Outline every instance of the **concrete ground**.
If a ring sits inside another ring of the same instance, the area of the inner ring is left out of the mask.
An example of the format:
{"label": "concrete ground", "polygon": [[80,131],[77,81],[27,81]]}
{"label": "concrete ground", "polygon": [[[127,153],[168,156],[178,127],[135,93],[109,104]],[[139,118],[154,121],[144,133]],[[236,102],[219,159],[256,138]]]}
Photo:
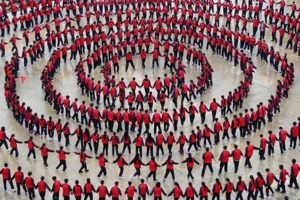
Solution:
{"label": "concrete ground", "polygon": [[[88,176],[96,188],[100,184],[96,176],[99,170],[98,161],[94,159],[89,159],[87,165],[90,171],[82,174],[77,173],[80,167],[78,155],[72,154],[67,157],[68,168],[66,172],[54,170],[58,162],[58,155],[49,153],[49,168],[44,168],[39,150],[37,150],[37,160],[26,159],[27,145],[19,144],[20,158],[12,157],[2,146],[0,160],[0,168],[4,162],[8,162],[13,173],[18,166],[22,166],[25,173],[32,170],[35,181],[39,180],[40,176],[45,176],[48,184],[52,185],[51,177],[56,175],[61,182],[65,178],[69,178],[69,183],[73,186],[77,178],[83,186]],[[233,145],[237,143],[244,153],[246,141],[249,140],[255,146],[259,146],[259,134],[267,135],[268,129],[278,134],[278,127],[280,126],[289,131],[293,121],[296,121],[299,116],[300,78],[300,73],[298,66],[300,59],[291,50],[287,50],[271,42],[270,30],[266,34],[266,40],[269,46],[273,45],[275,49],[280,51],[281,56],[286,52],[289,62],[295,63],[295,81],[290,90],[288,99],[283,99],[281,106],[281,112],[275,116],[272,123],[266,125],[259,131],[246,138],[227,141],[223,141],[217,146],[213,146],[212,151],[217,158],[226,144],[231,152]],[[300,159],[299,147],[295,150],[289,150],[284,154],[280,154],[279,143],[275,144],[275,156],[267,157],[265,161],[260,161],[257,150],[254,154],[252,161],[253,169],[243,168],[244,160],[242,158],[238,174],[233,174],[233,163],[230,159],[229,172],[218,176],[219,163],[214,161],[214,174],[207,173],[204,179],[200,177],[202,166],[195,166],[193,173],[195,177],[194,186],[198,192],[201,182],[205,181],[211,189],[215,179],[220,177],[222,184],[225,184],[225,178],[230,178],[235,184],[240,174],[248,185],[250,175],[256,176],[256,172],[260,171],[265,177],[265,168],[269,168],[279,177],[279,164],[283,164],[289,172],[292,158]],[[69,121],[72,131],[78,125],[72,120],[68,120],[63,116],[57,116],[48,103],[44,101],[44,93],[41,87],[40,75],[49,57],[49,53],[45,53],[44,58],[40,59],[33,65],[24,70],[21,66],[20,75],[27,77],[23,85],[17,78],[17,93],[24,102],[40,115],[44,114],[47,119],[51,115],[55,121],[59,118],[64,122]],[[222,94],[227,95],[228,91],[236,87],[243,78],[242,72],[220,56],[214,55],[209,51],[203,50],[214,70],[213,77],[214,85],[200,99],[199,95],[193,102],[198,107],[200,100],[208,105],[214,97],[219,101]],[[276,82],[281,76],[273,70],[273,66],[264,62],[254,55],[252,56],[254,63],[257,68],[248,97],[244,102],[244,108],[256,107],[259,102],[267,103],[267,99],[275,92]],[[85,101],[89,102],[88,97],[81,95],[80,89],[76,83],[76,76],[74,72],[74,68],[77,62],[70,62],[62,64],[54,80],[54,87],[60,91],[65,96],[70,94],[72,101],[75,97]],[[123,76],[128,84],[133,76],[140,83],[146,73],[152,81],[167,72],[163,68],[163,57],[160,61],[160,68],[151,69],[152,55],[147,58],[146,70],[141,68],[140,56],[135,56],[134,61],[137,70],[129,69],[128,73],[125,73],[125,62],[123,58],[120,62],[120,74],[115,74],[117,81]],[[16,138],[22,141],[27,140],[30,135],[28,130],[16,123],[11,112],[7,107],[3,95],[0,101],[0,126],[5,126],[9,137],[12,133],[16,133]],[[127,185],[127,181],[131,180],[134,186],[138,186],[140,180],[131,178],[134,173],[134,166],[125,167],[124,179],[118,179],[119,170],[117,165],[107,163],[108,176],[103,178],[110,189],[115,181],[119,181],[123,193]],[[184,191],[188,184],[186,164],[175,165],[176,178]],[[52,141],[39,137],[34,137],[34,141],[38,146],[45,142],[49,149],[58,149],[61,144],[56,139]],[[300,199],[300,191],[288,188],[285,195],[278,193],[268,199],[282,199],[286,195],[293,199]],[[183,63],[187,66],[186,80],[195,79],[200,73],[200,69],[188,64],[184,59]],[[10,190],[4,194],[1,183],[1,191],[0,189],[1,199],[28,199],[27,195],[18,196]],[[199,114],[192,127],[187,120],[184,126],[179,126],[179,131],[183,131],[188,135],[200,122]],[[173,159],[179,163],[186,158],[178,153],[178,148],[176,144],[173,149]],[[166,192],[170,192],[174,186],[170,177],[162,185]],[[77,152],[81,149],[73,147],[76,138],[72,137],[70,146],[66,151]],[[162,181],[166,167],[158,168],[158,180]],[[199,152],[192,151],[195,158],[200,161],[203,151],[203,147]],[[97,69],[93,74],[96,80],[103,79],[103,75]],[[168,156],[161,156],[156,159],[159,165],[166,160]],[[145,178],[148,173],[148,167],[142,167],[141,174]],[[134,156],[127,153],[123,156],[128,163]],[[0,83],[4,84],[4,72],[2,66],[0,76]],[[207,123],[211,128],[213,125],[210,113],[208,113]],[[155,183],[149,179],[147,183],[151,191]],[[10,55],[0,60],[1,65],[4,66],[5,61],[10,59]],[[112,161],[117,158],[109,154],[107,160]],[[173,104],[167,101],[167,107],[173,110]],[[25,44],[18,41],[19,50]],[[142,161],[146,163],[149,159],[144,155]],[[95,156],[93,152],[87,151],[88,155]],[[0,87],[0,93],[4,94],[3,87]],[[47,191],[47,199],[50,199],[50,193]],[[29,39],[33,40],[34,36],[32,33]],[[135,133],[131,133],[131,138],[134,138]],[[16,33],[21,38],[22,33]],[[12,48],[7,44],[7,49]],[[286,35],[283,47],[286,43]],[[103,110],[103,104],[99,108]],[[222,118],[218,112],[218,118]],[[186,108],[189,103],[185,102]],[[296,2],[299,7],[300,2]],[[7,54],[11,54],[8,49]],[[42,35],[46,34],[43,30]],[[156,105],[157,109],[161,107]],[[278,185],[274,184],[274,188]]]}

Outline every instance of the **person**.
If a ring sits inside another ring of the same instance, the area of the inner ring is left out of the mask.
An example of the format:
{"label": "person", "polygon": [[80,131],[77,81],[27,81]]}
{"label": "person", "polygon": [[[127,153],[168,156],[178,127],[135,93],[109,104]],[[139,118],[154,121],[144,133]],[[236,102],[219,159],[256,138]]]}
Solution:
{"label": "person", "polygon": [[210,189],[206,186],[205,182],[202,182],[201,185],[199,193],[200,199],[201,200],[208,200],[208,194],[210,193]]}
{"label": "person", "polygon": [[175,186],[172,190],[168,195],[168,196],[172,196],[173,194],[174,200],[179,200],[180,197],[183,196],[183,195],[182,191],[178,182],[173,183],[175,184]]}
{"label": "person", "polygon": [[292,164],[290,174],[290,181],[288,187],[292,188],[294,183],[295,187],[295,189],[299,189],[299,184],[298,186],[297,178],[299,171],[299,166],[296,162],[296,159],[292,159]]}
{"label": "person", "polygon": [[105,177],[107,175],[106,166],[105,168],[105,163],[109,161],[105,158],[103,153],[99,153],[101,154],[97,157],[95,158],[98,159],[99,165],[101,169],[97,176],[97,177],[101,177],[101,176],[103,173]]}
{"label": "person", "polygon": [[18,157],[19,155],[17,144],[21,144],[24,143],[16,139],[15,138],[15,134],[12,134],[9,140],[11,149],[10,154],[10,155],[14,154],[12,153],[15,152],[15,156]]}
{"label": "person", "polygon": [[101,180],[100,183],[101,184],[98,188],[97,191],[99,195],[99,200],[105,200],[106,195],[107,196],[110,196],[109,190],[107,188],[104,184],[104,180]]}
{"label": "person", "polygon": [[166,179],[167,178],[169,173],[171,173],[173,181],[174,183],[175,181],[174,166],[174,165],[178,165],[178,163],[172,160],[172,155],[169,155],[167,160],[162,164],[162,166],[166,165],[167,167],[166,166],[166,170],[163,181],[164,183]]}
{"label": "person", "polygon": [[38,188],[39,195],[40,193],[41,200],[45,200],[46,190],[46,189],[51,192],[51,190],[46,182],[44,181],[45,177],[43,175],[40,180],[35,187],[37,190]]}
{"label": "person", "polygon": [[28,176],[24,179],[24,184],[28,192],[29,198],[31,200],[34,198],[35,198],[35,194],[34,189],[35,188],[34,179],[32,177],[32,172],[28,172]]}
{"label": "person", "polygon": [[79,173],[82,173],[82,170],[85,169],[85,173],[86,172],[90,171],[87,169],[86,158],[92,158],[92,157],[87,155],[87,154],[84,153],[83,148],[80,153],[76,152],[74,153],[78,155],[79,155],[81,166],[80,170],[79,168]]}
{"label": "person", "polygon": [[150,195],[154,194],[152,195],[154,195],[154,200],[162,200],[162,195],[167,196],[166,192],[164,190],[161,186],[160,182],[157,182],[155,186],[151,192]]}
{"label": "person", "polygon": [[203,167],[201,175],[203,177],[205,174],[206,167],[210,167],[209,168],[211,172],[212,173],[213,173],[212,160],[213,158],[214,160],[214,156],[209,150],[209,148],[206,148],[206,152],[202,155],[203,163]]}
{"label": "person", "polygon": [[282,189],[281,193],[285,193],[286,192],[285,183],[287,178],[286,177],[288,174],[289,173],[285,170],[283,165],[279,165],[280,173],[278,185],[276,191],[279,192],[280,192],[280,189]]}
{"label": "person", "polygon": [[224,146],[223,149],[222,153],[221,153],[219,158],[220,164],[219,173],[218,173],[219,175],[222,174],[222,170],[224,166],[224,168],[226,173],[227,173],[228,163],[230,155],[229,151],[227,150],[227,146]]}
{"label": "person", "polygon": [[15,191],[14,185],[11,178],[11,173],[9,168],[8,167],[8,163],[4,163],[4,169],[3,167],[0,171],[0,174],[2,174],[4,189],[5,192],[7,189],[7,183],[8,181],[10,185],[12,190]]}
{"label": "person", "polygon": [[139,157],[139,153],[137,153],[133,159],[129,164],[130,165],[134,164],[134,166],[136,170],[135,174],[132,176],[134,177],[136,176],[141,177],[141,175],[140,171],[141,165],[145,165],[141,160],[140,155]]}
{"label": "person", "polygon": [[157,164],[154,157],[151,157],[151,159],[146,165],[150,166],[149,167],[150,172],[149,173],[147,176],[147,179],[151,177],[153,174],[153,181],[156,181],[156,175],[157,167],[159,167],[161,166]]}
{"label": "person", "polygon": [[128,165],[128,163],[123,159],[122,154],[123,153],[119,153],[117,159],[112,163],[117,163],[119,168],[120,168],[119,177],[119,178],[123,178],[124,166],[124,165]]}
{"label": "person", "polygon": [[91,184],[90,178],[87,178],[87,181],[85,185],[84,186],[84,199],[87,200],[89,198],[91,200],[93,200],[93,192],[97,192],[96,191],[92,183]]}
{"label": "person", "polygon": [[220,194],[222,191],[222,186],[219,179],[217,177],[216,179],[212,189],[212,200],[216,199],[219,200],[220,200]]}
{"label": "person", "polygon": [[74,195],[76,200],[80,200],[82,195],[83,190],[82,189],[81,185],[79,185],[79,181],[77,180],[75,180],[75,184],[72,191]]}
{"label": "person", "polygon": [[66,155],[70,154],[70,152],[67,152],[63,150],[63,146],[60,146],[60,150],[58,150],[55,152],[59,154],[59,163],[57,167],[56,166],[57,171],[60,167],[61,166],[63,166],[63,170],[64,172],[67,168],[66,161]]}
{"label": "person", "polygon": [[260,194],[260,198],[264,198],[263,187],[265,184],[264,178],[263,177],[261,173],[259,172],[257,172],[257,177],[255,181],[256,181],[256,190],[255,195],[257,198],[258,194],[259,192]]}
{"label": "person", "polygon": [[276,183],[277,182],[279,181],[275,175],[272,172],[271,173],[269,168],[265,168],[267,169],[265,170],[267,174],[266,177],[265,182],[266,192],[266,196],[269,197],[269,191],[273,192],[271,193],[274,194],[274,192],[271,186],[275,179]]}
{"label": "person", "polygon": [[133,200],[133,195],[134,197],[135,192],[137,192],[136,188],[133,186],[132,187],[132,183],[130,180],[128,183],[128,186],[125,191],[125,194],[127,194],[128,200]]}
{"label": "person", "polygon": [[250,141],[248,141],[246,142],[247,146],[245,149],[245,154],[244,154],[246,158],[245,162],[245,166],[249,166],[247,167],[252,168],[252,166],[250,160],[253,154],[254,149],[258,150],[260,148],[255,147],[250,144]]}
{"label": "person", "polygon": [[239,162],[242,155],[243,157],[243,154],[239,148],[238,150],[238,146],[236,143],[234,146],[234,149],[230,155],[233,159],[234,165],[234,172],[237,173],[239,165]]}
{"label": "person", "polygon": [[31,137],[30,135],[29,140],[23,142],[28,144],[29,153],[28,151],[27,158],[29,158],[32,153],[33,155],[34,160],[36,160],[36,156],[35,149],[33,148],[37,147],[38,149],[38,146],[34,144],[33,139],[32,135]]}
{"label": "person", "polygon": [[119,182],[115,182],[115,186],[112,187],[110,192],[112,199],[113,200],[119,200],[119,196],[123,194],[122,193],[119,187],[118,188]]}
{"label": "person", "polygon": [[45,143],[44,142],[40,148],[41,152],[41,155],[43,159],[43,163],[46,168],[48,168],[48,162],[47,164],[48,156],[48,152],[55,152],[52,150],[47,148]]}
{"label": "person", "polygon": [[187,163],[187,167],[188,173],[187,178],[192,178],[193,181],[194,179],[194,178],[192,174],[193,166],[194,168],[194,163],[198,164],[199,165],[200,163],[192,157],[191,153],[188,153],[188,157],[183,161],[181,162],[183,163]]}
{"label": "person", "polygon": [[57,179],[56,176],[54,176],[52,177],[53,183],[53,185],[51,190],[53,193],[52,197],[53,199],[54,200],[59,200],[59,196],[61,184]]}
{"label": "person", "polygon": [[17,189],[17,194],[20,195],[21,195],[21,187],[23,184],[23,188],[25,193],[27,192],[26,188],[24,184],[24,173],[22,172],[22,168],[20,165],[17,169],[17,173],[16,171],[11,179],[13,182],[14,178],[16,183]]}
{"label": "person", "polygon": [[230,200],[231,198],[231,194],[234,188],[233,183],[232,184],[229,178],[224,179],[226,180],[226,183],[222,192],[223,193],[227,192],[226,193],[226,200]]}
{"label": "person", "polygon": [[141,179],[141,182],[138,187],[139,198],[142,198],[142,200],[146,200],[147,193],[149,196],[149,192],[147,184],[144,183],[144,179]]}

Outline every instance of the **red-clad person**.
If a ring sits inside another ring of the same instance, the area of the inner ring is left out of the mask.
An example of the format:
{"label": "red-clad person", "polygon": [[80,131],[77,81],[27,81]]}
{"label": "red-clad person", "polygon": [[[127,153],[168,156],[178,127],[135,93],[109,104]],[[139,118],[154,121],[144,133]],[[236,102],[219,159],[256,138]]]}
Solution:
{"label": "red-clad person", "polygon": [[118,188],[119,182],[115,182],[115,186],[112,187],[110,193],[110,194],[112,198],[112,200],[118,200],[120,195],[122,195],[122,193],[119,187]]}
{"label": "red-clad person", "polygon": [[290,175],[290,181],[288,187],[292,188],[293,184],[295,185],[295,189],[299,189],[299,186],[297,181],[297,177],[299,173],[299,164],[296,163],[296,159],[292,159],[292,163]]}
{"label": "red-clad person", "polygon": [[42,175],[40,181],[36,184],[35,188],[38,189],[39,194],[41,198],[41,200],[45,200],[46,193],[46,189],[47,190],[51,192],[51,190],[47,183],[44,181],[45,177],[43,176]]}
{"label": "red-clad person", "polygon": [[133,159],[129,164],[129,165],[134,164],[134,166],[136,170],[135,175],[134,173],[133,177],[138,176],[140,179],[141,175],[140,169],[142,165],[146,165],[141,161],[140,155],[139,157],[139,153],[136,153],[135,157]]}
{"label": "red-clad person", "polygon": [[107,196],[110,196],[110,194],[107,188],[104,184],[104,180],[100,180],[102,181],[100,183],[102,184],[98,187],[97,191],[99,196],[99,200],[105,200],[106,195]]}
{"label": "red-clad person", "polygon": [[130,180],[128,183],[128,186],[125,191],[126,196],[127,194],[128,200],[133,200],[133,195],[134,197],[135,192],[137,192],[136,188],[133,186],[132,187],[132,183]]}
{"label": "red-clad person", "polygon": [[141,179],[141,183],[139,184],[138,189],[139,196],[142,200],[146,200],[147,193],[148,195],[149,193],[149,192],[147,184],[144,183],[144,179]]}
{"label": "red-clad person", "polygon": [[32,177],[32,172],[28,172],[28,176],[24,179],[24,184],[28,192],[29,198],[31,200],[34,198],[35,198],[35,194],[34,190],[35,186],[34,179]]}
{"label": "red-clad person", "polygon": [[186,200],[190,200],[194,199],[194,196],[198,197],[198,195],[196,191],[191,182],[188,183],[189,186],[186,188],[184,196],[188,199]]}
{"label": "red-clad person", "polygon": [[80,153],[78,152],[73,152],[78,155],[79,155],[81,166],[80,170],[79,168],[79,173],[82,173],[82,170],[85,169],[85,173],[86,172],[90,171],[87,169],[86,158],[92,158],[92,157],[87,155],[87,153],[86,155],[82,149]]}
{"label": "red-clad person", "polygon": [[84,199],[88,199],[89,196],[90,200],[93,200],[93,192],[97,192],[96,191],[93,185],[90,180],[90,178],[87,178],[87,181],[85,185],[84,186]]}
{"label": "red-clad person", "polygon": [[123,175],[122,177],[124,170],[124,165],[128,165],[128,164],[123,158],[121,153],[119,153],[117,159],[112,163],[117,163],[119,168],[120,168],[119,177],[119,178],[123,178]]}
{"label": "red-clad person", "polygon": [[180,145],[179,149],[179,153],[183,155],[184,154],[184,150],[183,149],[186,142],[188,142],[187,138],[186,137],[183,132],[184,131],[180,131],[180,136],[179,136],[177,141],[176,144],[180,143],[178,144]]}
{"label": "red-clad person", "polygon": [[180,187],[179,183],[177,182],[173,183],[175,184],[175,186],[172,190],[168,195],[168,196],[172,196],[173,194],[174,200],[179,200],[180,197],[182,196],[182,197],[184,196]]}
{"label": "red-clad person", "polygon": [[191,153],[188,153],[188,157],[183,161],[181,162],[183,163],[187,163],[187,167],[188,173],[187,178],[190,178],[188,177],[192,178],[193,181],[194,179],[194,178],[192,174],[192,171],[195,163],[199,165],[200,164],[197,160],[196,161],[194,157],[192,157]]}
{"label": "red-clad person", "polygon": [[227,146],[224,146],[219,158],[220,164],[219,173],[218,173],[219,175],[223,173],[222,172],[223,166],[224,168],[226,173],[227,173],[228,163],[230,155],[229,151],[227,150]]}
{"label": "red-clad person", "polygon": [[163,199],[162,198],[162,195],[167,196],[167,195],[161,186],[160,182],[157,182],[155,187],[153,189],[150,194],[151,195],[153,194],[154,195],[154,199],[159,200]]}
{"label": "red-clad person", "polygon": [[38,146],[34,144],[33,139],[33,138],[34,137],[30,136],[29,140],[23,142],[28,144],[29,153],[28,151],[27,158],[29,158],[32,153],[33,155],[34,160],[36,160],[36,155],[34,147],[35,149],[35,147],[39,148]]}
{"label": "red-clad person", "polygon": [[70,152],[67,152],[63,150],[63,146],[60,146],[60,149],[55,152],[59,154],[59,163],[57,167],[56,166],[57,171],[60,167],[61,166],[63,166],[63,170],[64,172],[67,168],[66,161],[66,155],[70,154]]}
{"label": "red-clad person", "polygon": [[9,140],[11,149],[10,154],[10,155],[14,154],[12,153],[15,152],[15,156],[18,157],[19,155],[18,149],[17,146],[18,142],[19,144],[24,143],[16,139],[15,138],[15,134],[12,134]]}
{"label": "red-clad person", "polygon": [[45,143],[44,142],[40,148],[41,152],[41,155],[43,159],[43,164],[44,164],[47,169],[48,167],[48,165],[47,161],[48,157],[48,152],[56,152],[52,150],[47,148]]}
{"label": "red-clad person", "polygon": [[157,164],[154,157],[152,157],[150,161],[145,165],[148,165],[149,167],[150,172],[147,176],[147,179],[151,177],[153,174],[153,180],[156,181],[156,175],[157,167],[159,167],[161,166]]}
{"label": "red-clad person", "polygon": [[12,190],[15,191],[15,189],[12,181],[10,169],[8,167],[8,163],[4,163],[4,169],[3,167],[0,171],[0,174],[2,174],[4,187],[4,191],[8,190],[7,189],[7,183],[8,181],[10,185]]}
{"label": "red-clad person", "polygon": [[23,188],[26,194],[27,191],[26,188],[24,184],[24,173],[22,171],[22,167],[19,166],[17,169],[17,173],[16,171],[11,179],[12,181],[14,178],[17,186],[17,194],[20,195],[21,195],[21,187],[23,184]]}
{"label": "red-clad person", "polygon": [[64,184],[61,184],[62,190],[62,194],[64,198],[65,199],[69,199],[70,197],[71,192],[72,194],[72,189],[70,185],[68,183],[68,179],[64,179]]}
{"label": "red-clad person", "polygon": [[54,200],[58,200],[59,199],[59,195],[61,184],[57,179],[56,176],[54,176],[52,177],[53,183],[52,188],[51,190],[53,194],[52,196]]}

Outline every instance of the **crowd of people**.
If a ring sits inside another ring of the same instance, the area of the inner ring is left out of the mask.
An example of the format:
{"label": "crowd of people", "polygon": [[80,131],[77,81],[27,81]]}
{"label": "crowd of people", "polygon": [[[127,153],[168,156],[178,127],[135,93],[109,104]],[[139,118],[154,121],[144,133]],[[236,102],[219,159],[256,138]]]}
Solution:
{"label": "crowd of people", "polygon": [[[273,115],[280,111],[281,98],[287,98],[289,89],[294,79],[294,65],[288,62],[287,55],[282,56],[264,40],[266,28],[272,31],[272,41],[277,42],[276,36],[279,31],[281,47],[285,33],[289,34],[287,45],[300,54],[298,46],[300,24],[294,13],[298,11],[294,2],[291,6],[292,14],[284,13],[285,4],[284,0],[279,2],[280,7],[279,11],[275,8],[274,1],[270,1],[267,7],[263,1],[253,4],[251,0],[243,1],[242,5],[228,1],[176,1],[138,2],[100,1],[37,1],[19,2],[1,3],[0,24],[2,37],[10,33],[10,23],[14,23],[14,33],[21,26],[25,43],[20,57],[16,40],[23,40],[13,34],[10,40],[13,54],[11,60],[5,64],[5,95],[8,108],[12,109],[15,120],[36,134],[53,139],[55,132],[59,142],[64,134],[66,147],[70,144],[70,136],[77,135],[76,147],[80,144],[80,151],[72,153],[78,154],[81,165],[79,172],[87,171],[86,158],[98,158],[101,170],[97,176],[106,175],[105,164],[109,143],[112,147],[112,155],[116,155],[117,159],[111,162],[117,164],[120,169],[119,177],[123,177],[124,165],[134,165],[136,172],[133,176],[141,176],[140,169],[143,164],[149,166],[150,175],[155,181],[157,167],[166,165],[165,180],[170,172],[176,187],[168,194],[178,200],[180,196],[192,199],[199,194],[200,199],[207,199],[210,192],[213,198],[219,199],[221,192],[226,193],[226,199],[230,199],[232,191],[237,192],[237,199],[242,198],[242,191],[248,190],[248,199],[262,197],[264,186],[268,197],[273,180],[278,182],[278,191],[285,192],[285,184],[287,172],[282,165],[278,166],[281,170],[278,180],[268,168],[266,179],[258,171],[256,180],[252,175],[248,188],[240,176],[235,186],[228,178],[223,188],[218,178],[211,191],[203,182],[198,194],[190,182],[184,193],[175,179],[174,165],[180,164],[172,160],[172,145],[180,144],[179,153],[184,154],[184,145],[188,143],[188,153],[193,146],[196,152],[200,149],[202,139],[205,149],[201,157],[202,162],[195,160],[190,153],[183,163],[187,163],[188,177],[194,179],[192,172],[194,164],[203,164],[202,178],[207,167],[213,172],[212,162],[214,157],[207,145],[212,146],[211,135],[216,146],[221,139],[229,138],[229,129],[233,139],[237,138],[236,132],[238,128],[242,139],[261,128],[262,124],[266,124],[265,116],[271,123]],[[23,66],[27,68],[29,55],[32,64],[45,54],[45,40],[51,56],[41,75],[42,85],[45,92],[45,100],[52,104],[57,113],[65,113],[67,117],[82,123],[74,132],[70,130],[68,121],[63,126],[60,119],[56,122],[34,112],[25,102],[20,103],[16,88],[16,80],[20,66],[20,58],[23,58]],[[94,192],[99,192],[99,199],[105,199],[106,194],[117,200],[122,193],[117,181],[109,192],[102,181],[100,186],[96,191],[89,179],[82,189],[77,180],[71,188],[66,178],[62,184],[54,176],[52,189],[45,183],[43,176],[38,184],[34,184],[31,171],[26,178],[18,167],[18,178],[11,176],[6,162],[2,172],[5,190],[8,181],[14,190],[12,180],[15,179],[19,195],[21,185],[28,193],[31,200],[35,195],[33,189],[37,188],[43,200],[47,189],[53,193],[53,199],[58,199],[61,186],[65,200],[73,193],[76,199],[80,199],[82,194],[92,199]],[[239,66],[245,78],[237,88],[222,96],[219,104],[214,98],[208,107],[202,102],[198,105],[192,100],[204,94],[205,90],[213,85],[212,76],[213,69],[202,50],[204,41],[206,41],[206,50],[210,49],[214,54],[219,55]],[[273,152],[277,140],[282,154],[286,151],[285,140],[290,137],[290,148],[296,149],[297,137],[300,143],[299,122],[294,122],[289,133],[280,126],[278,137],[269,130],[267,137],[260,133],[260,144],[253,146],[248,140],[244,155],[236,144],[230,154],[225,145],[218,159],[220,163],[219,175],[223,169],[227,172],[229,157],[233,158],[234,170],[237,174],[241,155],[245,156],[245,166],[252,167],[250,160],[254,150],[258,150],[260,159],[264,160],[267,147],[269,157]],[[255,47],[262,60],[273,65],[276,72],[280,69],[282,80],[277,81],[275,96],[271,95],[266,107],[261,101],[256,108],[245,109],[229,121],[228,115],[243,107],[243,101],[248,95],[255,67],[251,58]],[[137,83],[134,77],[128,84],[122,77],[118,82],[112,73],[119,73],[119,63],[122,58],[126,59],[126,73],[130,64],[135,71],[133,57],[140,54],[144,69],[150,53],[153,57],[152,68],[159,67],[161,56],[165,66],[170,72],[159,78],[152,84],[146,75],[142,83]],[[72,102],[70,96],[61,94],[53,88],[52,81],[63,60],[65,64],[70,53],[70,60],[77,60],[75,72],[83,94],[90,98],[90,106],[83,100],[80,105],[76,97]],[[12,151],[18,157],[18,143],[28,143],[28,157],[36,157],[34,148],[40,148],[44,164],[47,168],[48,153],[54,152],[59,155],[59,168],[67,169],[66,155],[71,153],[64,150],[63,146],[56,150],[47,148],[46,144],[36,145],[32,136],[26,141],[18,141],[13,133],[8,139],[4,126],[0,132],[0,148],[3,144],[8,149],[7,139]],[[155,199],[161,199],[162,195],[167,195],[158,182],[150,194],[142,178],[138,191],[139,198],[146,199],[147,194],[153,195]],[[197,112],[204,127],[197,126],[189,135],[185,132],[177,133],[179,121],[184,126],[187,113],[192,126]],[[202,71],[195,81],[186,82],[185,73],[188,69],[184,64],[183,60]],[[291,169],[289,186],[299,188],[297,181],[299,167],[294,159]],[[164,153],[165,143],[168,149],[169,156],[165,162],[160,165],[155,162],[154,151]],[[127,148],[129,153],[134,143],[136,156],[131,162],[126,162],[122,156]],[[103,81],[96,81],[91,75],[91,71],[99,68],[103,74]],[[137,191],[130,181],[125,193],[130,200]],[[148,163],[141,162],[143,145],[148,149],[146,155],[152,157]],[[206,123],[206,114],[211,110],[214,125],[211,129]],[[167,99],[173,100],[174,108],[172,113],[164,106]],[[83,128],[82,124],[89,125],[93,124],[95,131],[91,134],[89,128]],[[6,43],[1,40],[2,57],[5,56]],[[35,40],[31,45],[28,35],[34,31]],[[161,110],[153,109],[153,104],[160,102]],[[96,156],[91,156],[85,153],[88,147]],[[248,23],[252,23],[253,34],[250,36]],[[220,17],[224,17],[226,25],[220,26]],[[223,123],[216,117],[220,109]],[[132,143],[130,132],[137,132]],[[124,143],[122,153],[118,151],[120,143]],[[108,131],[101,134],[102,123]],[[260,33],[258,42],[255,38],[258,29]],[[82,25],[82,17],[86,17],[86,25]],[[236,21],[234,30],[231,29],[231,22]],[[8,16],[7,8],[11,9],[12,17]],[[149,132],[152,124],[154,129],[153,135]],[[40,32],[45,28],[47,32],[45,36]],[[51,30],[50,25],[54,22],[55,30]],[[99,145],[103,148],[98,157]],[[96,21],[90,23],[93,14]],[[66,29],[60,29],[63,21]],[[263,14],[265,21],[259,20]],[[100,19],[103,15],[105,19],[105,23]],[[72,21],[76,21],[77,26],[72,25]],[[173,131],[168,130],[173,123]],[[44,14],[47,18],[44,27]],[[179,95],[182,100],[178,106]],[[103,104],[103,111],[98,107]]]}

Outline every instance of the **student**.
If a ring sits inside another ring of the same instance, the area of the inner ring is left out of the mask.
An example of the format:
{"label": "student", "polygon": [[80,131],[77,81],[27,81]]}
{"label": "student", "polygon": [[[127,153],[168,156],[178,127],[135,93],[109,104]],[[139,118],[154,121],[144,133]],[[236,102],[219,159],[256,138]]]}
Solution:
{"label": "student", "polygon": [[20,195],[21,195],[21,185],[23,185],[23,188],[25,193],[27,192],[24,182],[24,173],[22,171],[22,167],[19,166],[17,169],[17,173],[16,171],[11,179],[13,182],[14,178],[17,186],[17,194]]}
{"label": "student", "polygon": [[120,168],[119,177],[119,178],[123,178],[124,166],[124,165],[128,165],[128,163],[123,159],[122,154],[123,153],[119,153],[117,159],[112,163],[117,163],[119,168]]}
{"label": "student", "polygon": [[179,183],[177,182],[173,183],[175,184],[175,186],[172,190],[168,195],[168,196],[172,196],[173,194],[174,200],[179,200],[180,197],[182,196],[182,197],[184,196],[180,187]]}
{"label": "student", "polygon": [[192,157],[191,153],[188,153],[188,157],[183,161],[181,162],[183,163],[187,163],[187,167],[188,173],[187,178],[190,178],[188,177],[192,178],[193,181],[194,179],[194,178],[192,174],[193,166],[194,168],[194,163],[198,164],[199,165],[200,163]]}
{"label": "student", "polygon": [[203,163],[203,167],[201,175],[203,177],[205,174],[206,167],[210,167],[209,168],[211,172],[212,173],[213,173],[212,160],[213,158],[214,160],[214,156],[209,150],[209,148],[206,148],[206,152],[202,155]]}
{"label": "student", "polygon": [[174,165],[178,165],[178,163],[172,160],[172,155],[169,155],[167,160],[162,164],[162,166],[166,165],[167,166],[166,171],[165,173],[163,182],[165,182],[165,180],[168,176],[169,173],[171,173],[173,181],[175,182],[174,166]]}
{"label": "student", "polygon": [[110,196],[111,195],[107,188],[104,184],[104,180],[101,180],[100,182],[101,184],[98,188],[96,192],[98,192],[99,198],[99,200],[105,200],[106,195],[107,196]]}
{"label": "student", "polygon": [[4,163],[4,169],[3,167],[0,171],[0,174],[2,174],[4,189],[5,192],[7,189],[7,183],[8,181],[10,185],[12,190],[15,191],[15,190],[11,177],[11,173],[9,168],[8,167],[8,163]]}
{"label": "student", "polygon": [[87,178],[87,181],[85,185],[84,186],[84,199],[86,199],[90,198],[90,200],[93,200],[93,192],[97,192],[96,191],[93,185],[90,181],[90,178]]}
{"label": "student", "polygon": [[190,182],[189,181],[189,185],[185,190],[184,196],[185,196],[187,200],[193,200],[195,195],[197,198],[198,196],[198,195],[194,187],[193,188],[193,184]]}
{"label": "student", "polygon": [[31,200],[35,198],[35,194],[34,189],[35,188],[34,179],[30,176],[32,176],[32,172],[28,172],[28,176],[24,179],[24,184],[28,192],[29,198]]}
{"label": "student", "polygon": [[112,199],[113,200],[119,200],[119,196],[123,194],[122,193],[119,187],[118,186],[119,182],[115,182],[115,186],[112,187],[110,192]]}
{"label": "student", "polygon": [[38,188],[38,191],[42,200],[45,200],[46,190],[46,189],[51,192],[51,190],[48,185],[44,180],[44,176],[42,176],[40,181],[39,181],[35,187],[37,190]]}
{"label": "student", "polygon": [[137,192],[136,188],[133,186],[132,187],[132,183],[130,180],[128,183],[128,186],[125,191],[126,196],[127,194],[128,200],[133,200],[133,195],[134,197],[135,192]]}
{"label": "student", "polygon": [[151,159],[146,165],[150,166],[149,167],[150,172],[149,173],[147,176],[147,181],[152,175],[153,177],[153,181],[156,181],[156,175],[157,167],[159,167],[161,166],[157,164],[154,157],[151,157]]}
{"label": "student", "polygon": [[161,186],[160,182],[157,182],[155,187],[153,189],[151,193],[149,194],[152,195],[153,193],[154,197],[154,200],[162,200],[162,195],[167,196],[167,195]]}

